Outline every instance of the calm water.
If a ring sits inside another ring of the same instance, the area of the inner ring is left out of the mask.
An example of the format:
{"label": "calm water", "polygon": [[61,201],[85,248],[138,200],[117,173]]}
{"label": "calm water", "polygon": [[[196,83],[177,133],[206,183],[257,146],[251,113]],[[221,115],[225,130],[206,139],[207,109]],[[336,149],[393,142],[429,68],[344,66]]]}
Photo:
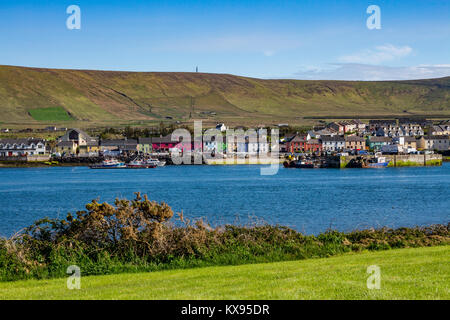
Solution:
{"label": "calm water", "polygon": [[91,170],[85,167],[63,168],[38,168],[0,169],[0,235],[8,236],[44,216],[64,218],[66,213],[84,209],[84,205],[96,197],[103,201],[111,201],[117,197],[131,198],[136,191],[148,194],[151,199],[166,202],[178,211],[183,210],[185,216],[191,218],[206,217],[212,224],[219,224],[248,221],[249,216],[256,216],[270,223],[279,223],[310,234],[326,230],[331,227],[346,231],[358,228],[389,226],[393,227],[422,225],[437,223],[448,223],[450,219],[450,163],[445,163],[442,167],[428,168],[406,168],[329,170],[281,169],[276,176],[260,176],[259,166],[172,166],[147,170]]}

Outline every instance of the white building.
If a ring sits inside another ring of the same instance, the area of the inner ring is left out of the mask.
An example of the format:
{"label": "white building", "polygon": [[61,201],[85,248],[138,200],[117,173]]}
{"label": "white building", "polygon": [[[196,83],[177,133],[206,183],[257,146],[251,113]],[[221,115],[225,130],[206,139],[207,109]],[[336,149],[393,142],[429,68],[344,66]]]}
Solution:
{"label": "white building", "polygon": [[222,132],[225,132],[227,129],[226,125],[224,123],[220,123],[216,125],[216,129]]}
{"label": "white building", "polygon": [[342,136],[322,136],[321,138],[323,151],[338,152],[343,151],[345,148],[345,138]]}
{"label": "white building", "polygon": [[450,150],[450,137],[448,136],[426,136],[425,138],[424,136],[425,145],[425,149],[432,150],[445,151]]}
{"label": "white building", "polygon": [[30,138],[32,139],[0,139],[0,156],[4,157],[17,156],[22,156],[43,155],[46,153],[45,146],[45,141],[42,139],[36,139]]}

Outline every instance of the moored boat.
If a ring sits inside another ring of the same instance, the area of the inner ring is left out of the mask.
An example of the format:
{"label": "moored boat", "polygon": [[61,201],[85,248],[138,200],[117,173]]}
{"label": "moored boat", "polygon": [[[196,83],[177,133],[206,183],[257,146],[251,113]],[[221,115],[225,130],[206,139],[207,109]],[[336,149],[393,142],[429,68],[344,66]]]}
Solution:
{"label": "moored boat", "polygon": [[100,164],[96,164],[89,167],[92,169],[121,169],[126,168],[126,166],[124,162],[120,162],[116,160],[112,159],[113,160],[105,160]]}
{"label": "moored boat", "polygon": [[127,168],[132,169],[142,169],[152,168],[156,167],[149,164],[148,164],[144,161],[138,160],[134,160],[132,161],[126,165]]}
{"label": "moored boat", "polygon": [[161,167],[165,166],[166,162],[165,161],[161,161],[157,159],[153,159],[151,158],[146,160],[145,159],[145,163],[154,167]]}
{"label": "moored boat", "polygon": [[373,159],[366,165],[370,168],[383,168],[388,166],[390,162],[390,160],[387,160],[387,162],[385,157],[377,157]]}
{"label": "moored boat", "polygon": [[309,169],[314,168],[316,167],[314,163],[311,161],[298,161],[295,166],[297,168],[307,168]]}

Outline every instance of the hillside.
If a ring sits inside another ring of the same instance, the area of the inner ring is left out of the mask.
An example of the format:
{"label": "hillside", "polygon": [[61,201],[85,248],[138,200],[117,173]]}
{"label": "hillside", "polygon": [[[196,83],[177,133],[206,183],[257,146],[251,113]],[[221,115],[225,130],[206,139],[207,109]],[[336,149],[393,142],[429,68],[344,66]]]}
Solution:
{"label": "hillside", "polygon": [[[81,277],[81,290],[67,290],[67,278],[48,280],[36,280],[0,283],[0,299],[168,299],[348,299],[449,299],[449,278],[450,266],[447,262],[450,247],[437,247],[403,249],[369,253],[349,254],[336,257],[298,261],[236,266],[201,268],[142,273]],[[381,276],[381,290],[369,290],[366,285],[369,275],[366,268],[371,265],[380,266]]]}
{"label": "hillside", "polygon": [[169,119],[184,121],[194,118],[211,122],[224,121],[247,124],[269,124],[282,122],[301,123],[305,117],[336,116],[334,117],[357,116],[409,115],[420,114],[443,116],[450,115],[450,78],[410,81],[358,82],[342,81],[265,80],[224,74],[186,73],[128,72],[44,69],[7,66],[0,66],[0,126],[41,126],[45,124],[58,124],[86,126],[95,126],[151,123]]}

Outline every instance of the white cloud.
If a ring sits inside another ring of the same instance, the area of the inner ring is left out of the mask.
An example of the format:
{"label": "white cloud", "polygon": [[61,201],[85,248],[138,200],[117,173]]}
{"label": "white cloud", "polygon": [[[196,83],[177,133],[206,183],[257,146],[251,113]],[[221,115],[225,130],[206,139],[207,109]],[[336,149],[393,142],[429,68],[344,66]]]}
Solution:
{"label": "white cloud", "polygon": [[424,65],[405,67],[378,66],[374,65],[353,63],[340,63],[336,64],[330,64],[327,68],[311,67],[307,67],[300,71],[294,74],[294,78],[298,79],[313,80],[357,80],[370,81],[393,80],[401,80],[424,79],[446,77],[450,76],[450,64],[430,65]]}
{"label": "white cloud", "polygon": [[395,46],[391,44],[386,44],[384,45],[378,46],[374,49],[370,49],[358,52],[353,54],[342,56],[339,59],[340,62],[345,63],[370,64],[381,64],[379,63],[390,61],[407,56],[411,54],[413,50],[410,46]]}

